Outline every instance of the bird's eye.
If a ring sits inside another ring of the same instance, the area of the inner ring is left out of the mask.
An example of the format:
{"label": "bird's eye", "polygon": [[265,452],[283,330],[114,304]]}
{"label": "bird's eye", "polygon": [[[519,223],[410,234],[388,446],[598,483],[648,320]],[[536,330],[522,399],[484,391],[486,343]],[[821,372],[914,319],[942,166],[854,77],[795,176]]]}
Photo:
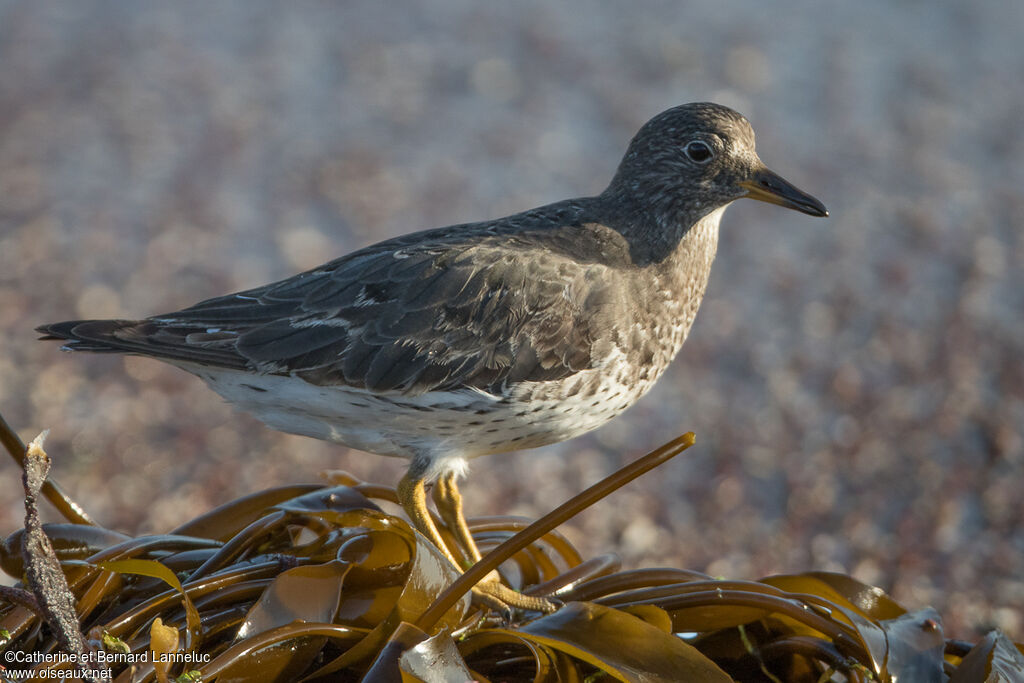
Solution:
{"label": "bird's eye", "polygon": [[688,158],[692,161],[700,164],[704,164],[710,161],[714,155],[712,148],[705,142],[699,140],[695,140],[688,143],[684,148],[684,152]]}

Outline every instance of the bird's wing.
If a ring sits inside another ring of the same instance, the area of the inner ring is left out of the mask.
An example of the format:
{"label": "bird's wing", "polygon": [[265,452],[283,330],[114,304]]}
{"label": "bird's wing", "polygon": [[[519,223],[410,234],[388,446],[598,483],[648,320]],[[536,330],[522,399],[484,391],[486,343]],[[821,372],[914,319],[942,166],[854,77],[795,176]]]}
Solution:
{"label": "bird's wing", "polygon": [[264,373],[296,374],[317,385],[339,383],[376,391],[399,391],[410,394],[461,387],[492,388],[508,382],[556,380],[595,365],[595,344],[608,328],[608,317],[629,307],[605,276],[606,265],[579,262],[562,253],[506,235],[457,243],[423,244],[404,239],[358,252],[277,283],[202,302],[182,311],[138,321],[92,321],[61,323],[40,328],[48,336],[74,340],[68,347],[94,351],[118,351]]}

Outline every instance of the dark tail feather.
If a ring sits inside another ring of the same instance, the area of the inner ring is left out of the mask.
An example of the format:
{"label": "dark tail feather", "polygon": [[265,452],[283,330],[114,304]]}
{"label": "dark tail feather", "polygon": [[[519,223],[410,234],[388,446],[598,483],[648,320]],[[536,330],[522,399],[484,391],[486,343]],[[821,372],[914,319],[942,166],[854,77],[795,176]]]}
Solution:
{"label": "dark tail feather", "polygon": [[153,320],[75,320],[42,325],[36,328],[44,340],[66,340],[63,349],[71,351],[84,351],[102,353],[120,353],[141,355],[168,361],[181,361],[237,369],[247,369],[248,363],[230,344],[217,348],[208,345],[189,343],[188,338],[191,332],[206,332],[203,328],[178,327],[165,325]]}
{"label": "dark tail feather", "polygon": [[121,340],[117,339],[115,335],[118,330],[138,325],[141,321],[118,320],[75,320],[41,325],[34,330],[41,334],[40,340],[65,340],[69,342],[61,348],[78,351],[126,353],[130,350]]}

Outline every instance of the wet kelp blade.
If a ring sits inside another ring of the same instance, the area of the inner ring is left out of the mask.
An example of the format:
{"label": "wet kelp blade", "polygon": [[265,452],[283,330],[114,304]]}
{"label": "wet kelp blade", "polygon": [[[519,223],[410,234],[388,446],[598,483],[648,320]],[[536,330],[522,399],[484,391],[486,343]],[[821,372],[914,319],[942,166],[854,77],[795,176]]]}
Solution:
{"label": "wet kelp blade", "polygon": [[297,484],[272,488],[248,495],[220,506],[188,522],[171,532],[172,534],[207,538],[226,541],[257,519],[265,515],[267,510],[275,505],[302,495],[324,489],[320,484]]}
{"label": "wet kelp blade", "polygon": [[1024,681],[1024,654],[1019,647],[998,631],[992,631],[965,655],[959,665],[949,679],[949,683],[987,683]]}
{"label": "wet kelp blade", "polygon": [[[458,569],[431,543],[403,520],[388,517],[382,513],[378,513],[383,525],[362,537],[353,537],[339,554],[360,566],[378,566],[381,561],[393,562],[396,558],[393,548],[395,542],[402,542],[405,548],[404,561],[408,569],[408,574],[391,609],[364,638],[332,661],[310,674],[310,678],[322,677],[372,662],[403,622],[411,622],[413,617],[422,613],[444,589],[453,583],[460,574]],[[459,626],[470,607],[469,596],[464,596],[440,617],[439,628],[452,630]],[[390,548],[386,557],[375,549]],[[344,598],[341,609],[345,609]]]}
{"label": "wet kelp blade", "polygon": [[427,680],[476,680],[475,674],[469,670],[459,653],[456,643],[447,631],[443,631],[420,642],[403,652],[399,661],[401,671],[418,679]]}
{"label": "wet kelp blade", "polygon": [[933,681],[940,682],[944,680],[943,670],[945,642],[940,617],[934,609],[928,608],[914,612],[909,612],[897,618],[883,621],[879,623],[886,635],[887,650],[883,674],[895,681]]}
{"label": "wet kelp blade", "polygon": [[237,632],[236,638],[241,640],[270,629],[297,621],[330,623],[334,621],[340,603],[344,579],[351,568],[349,564],[338,561],[332,561],[323,564],[300,566],[284,571],[275,578],[248,612]]}
{"label": "wet kelp blade", "polygon": [[[569,603],[557,612],[532,621],[515,630],[495,629],[498,633],[532,642],[539,647],[557,651],[588,664],[621,680],[633,683],[667,683],[685,680],[727,683],[731,680],[717,665],[683,640],[632,614],[591,603]],[[466,639],[471,643],[473,636]]]}
{"label": "wet kelp blade", "polygon": [[[43,525],[43,529],[50,540],[59,561],[63,563],[69,560],[83,560],[105,548],[133,540],[128,535],[98,526],[68,523],[48,523]],[[21,546],[25,529],[19,529],[8,536],[0,545],[0,566],[6,574],[16,579],[21,578],[24,568]]]}
{"label": "wet kelp blade", "polygon": [[776,575],[763,578],[761,582],[791,593],[799,593],[818,596],[836,604],[843,605],[858,612],[865,618],[882,620],[899,618],[907,611],[886,595],[880,588],[863,583],[847,575],[829,572],[807,572],[799,574]]}
{"label": "wet kelp blade", "polygon": [[477,681],[480,677],[467,667],[450,633],[446,629],[430,637],[411,624],[404,622],[395,630],[360,683],[390,683],[396,681]]}
{"label": "wet kelp blade", "polygon": [[200,667],[201,680],[209,682],[215,680],[221,683],[229,681],[299,680],[303,670],[290,670],[291,665],[302,666],[292,655],[298,641],[311,638],[326,638],[339,644],[343,649],[347,649],[367,636],[367,630],[332,624],[298,622],[266,631],[232,645],[220,653],[210,662]]}
{"label": "wet kelp blade", "polygon": [[121,574],[136,574],[158,579],[175,589],[180,595],[186,613],[186,626],[189,637],[187,642],[190,648],[195,647],[199,636],[201,619],[198,611],[176,575],[164,565],[154,560],[131,559],[102,562],[97,565],[102,569]]}

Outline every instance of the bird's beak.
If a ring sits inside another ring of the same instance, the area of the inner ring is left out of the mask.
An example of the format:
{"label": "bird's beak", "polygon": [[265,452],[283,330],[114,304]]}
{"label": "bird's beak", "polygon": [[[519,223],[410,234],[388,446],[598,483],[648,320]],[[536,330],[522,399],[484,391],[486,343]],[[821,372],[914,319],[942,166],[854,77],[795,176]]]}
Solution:
{"label": "bird's beak", "polygon": [[819,200],[797,188],[777,174],[762,166],[753,172],[747,180],[742,181],[738,184],[747,190],[746,197],[790,208],[812,216],[825,217],[829,215],[827,209]]}

